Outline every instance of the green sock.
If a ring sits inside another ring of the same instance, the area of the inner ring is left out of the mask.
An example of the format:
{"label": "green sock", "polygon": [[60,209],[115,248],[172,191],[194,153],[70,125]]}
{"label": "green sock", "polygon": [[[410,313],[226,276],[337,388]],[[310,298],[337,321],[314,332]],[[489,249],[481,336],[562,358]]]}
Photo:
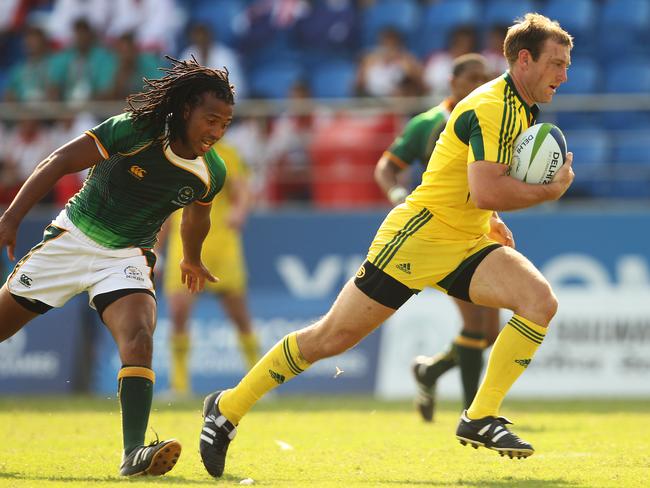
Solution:
{"label": "green sock", "polygon": [[122,420],[123,439],[124,451],[126,455],[138,446],[143,445],[151,407],[153,394],[153,387],[155,380],[155,373],[147,367],[123,366],[120,370],[118,376],[118,394],[120,401]]}
{"label": "green sock", "polygon": [[458,364],[457,346],[453,342],[445,353],[434,356],[432,364],[426,368],[422,380],[426,384],[433,385],[441,375],[448,371]]}
{"label": "green sock", "polygon": [[460,335],[456,338],[458,361],[460,366],[461,378],[464,394],[464,402],[465,408],[469,408],[476,394],[483,366],[483,351],[487,345],[483,334],[463,330]]}

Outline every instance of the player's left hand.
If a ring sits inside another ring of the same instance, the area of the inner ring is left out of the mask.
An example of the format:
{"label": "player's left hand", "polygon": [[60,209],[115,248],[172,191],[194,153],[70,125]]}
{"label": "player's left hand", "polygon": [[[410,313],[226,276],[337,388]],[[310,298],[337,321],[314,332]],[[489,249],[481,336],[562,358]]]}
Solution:
{"label": "player's left hand", "polygon": [[215,283],[219,279],[212,275],[208,269],[200,261],[198,264],[190,263],[183,259],[180,264],[181,272],[181,279],[183,284],[186,285],[190,293],[196,293],[202,291],[205,285],[205,280]]}
{"label": "player's left hand", "polygon": [[515,248],[515,243],[513,235],[511,231],[503,221],[498,217],[498,216],[493,215],[490,220],[490,230],[488,234],[489,238],[503,245],[513,248]]}

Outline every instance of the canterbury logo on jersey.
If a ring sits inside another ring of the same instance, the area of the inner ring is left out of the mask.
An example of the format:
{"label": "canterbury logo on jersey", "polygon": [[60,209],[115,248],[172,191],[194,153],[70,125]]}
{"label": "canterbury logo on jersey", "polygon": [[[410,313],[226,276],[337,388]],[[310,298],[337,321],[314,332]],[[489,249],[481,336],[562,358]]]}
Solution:
{"label": "canterbury logo on jersey", "polygon": [[280,384],[284,383],[285,379],[285,376],[278,373],[270,369],[269,368],[269,373],[273,380]]}
{"label": "canterbury logo on jersey", "polygon": [[147,171],[140,167],[136,165],[134,165],[130,167],[129,172],[138,179],[140,180],[141,179],[146,175]]}
{"label": "canterbury logo on jersey", "polygon": [[531,359],[516,359],[515,362],[525,368],[527,368],[531,362]]}
{"label": "canterbury logo on jersey", "polygon": [[31,287],[32,283],[32,278],[28,277],[27,275],[23,273],[20,277],[19,279],[20,283],[27,287]]}
{"label": "canterbury logo on jersey", "polygon": [[407,274],[411,274],[411,267],[410,263],[398,263],[400,264],[396,264],[396,268],[402,271]]}

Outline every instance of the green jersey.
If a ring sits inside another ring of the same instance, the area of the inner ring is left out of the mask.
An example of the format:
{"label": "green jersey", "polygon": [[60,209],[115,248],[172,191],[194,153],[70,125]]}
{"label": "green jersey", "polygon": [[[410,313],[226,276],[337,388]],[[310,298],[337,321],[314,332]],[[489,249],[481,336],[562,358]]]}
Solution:
{"label": "green jersey", "polygon": [[438,139],[448,120],[450,113],[449,103],[444,100],[441,104],[415,116],[407,123],[403,131],[395,140],[386,152],[390,160],[400,167],[405,168],[419,162],[426,166],[429,160]]}
{"label": "green jersey", "polygon": [[85,133],[93,138],[105,160],[92,167],[80,191],[66,205],[67,216],[85,234],[97,243],[110,248],[142,247],[148,248],[154,245],[158,231],[165,220],[172,212],[193,202],[209,204],[224,185],[226,170],[224,162],[214,150],[210,149],[204,156],[189,160],[176,156],[169,146],[164,147],[159,135],[136,130],[131,115],[126,113],[109,119]]}

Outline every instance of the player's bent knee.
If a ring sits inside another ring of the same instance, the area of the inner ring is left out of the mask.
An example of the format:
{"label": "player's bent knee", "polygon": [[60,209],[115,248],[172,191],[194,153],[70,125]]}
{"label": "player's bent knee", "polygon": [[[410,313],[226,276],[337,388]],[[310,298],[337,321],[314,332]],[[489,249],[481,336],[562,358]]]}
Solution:
{"label": "player's bent knee", "polygon": [[357,344],[362,338],[350,330],[337,330],[335,333],[330,335],[322,345],[322,358],[335,356],[341,354]]}
{"label": "player's bent knee", "polygon": [[319,322],[303,330],[300,336],[299,343],[302,352],[304,356],[309,362],[313,362],[340,354],[357,344],[364,337],[359,335],[359,332],[351,328],[343,327],[329,320],[326,317]]}
{"label": "player's bent knee", "polygon": [[556,314],[558,307],[558,300],[549,285],[538,288],[532,293],[527,296],[525,301],[515,311],[524,317],[542,326],[547,326]]}
{"label": "player's bent knee", "polygon": [[140,361],[148,362],[152,356],[153,352],[153,331],[147,326],[143,324],[132,329],[130,334],[122,341],[118,341],[121,352],[121,356],[131,361],[135,360]]}

